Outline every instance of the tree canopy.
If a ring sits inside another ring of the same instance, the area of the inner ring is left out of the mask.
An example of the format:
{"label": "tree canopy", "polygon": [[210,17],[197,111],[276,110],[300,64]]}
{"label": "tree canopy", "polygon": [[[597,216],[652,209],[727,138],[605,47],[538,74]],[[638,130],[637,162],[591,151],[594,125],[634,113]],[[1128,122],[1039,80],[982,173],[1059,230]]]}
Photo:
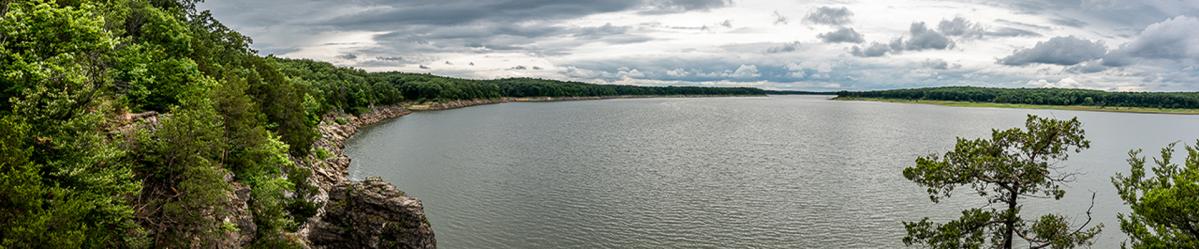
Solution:
{"label": "tree canopy", "polygon": [[1112,180],[1122,200],[1131,207],[1132,212],[1118,215],[1121,230],[1129,236],[1130,242],[1123,247],[1130,248],[1199,248],[1199,145],[1185,147],[1186,156],[1182,166],[1173,162],[1175,145],[1171,144],[1161,150],[1159,157],[1153,159],[1154,165],[1150,171],[1146,171],[1146,158],[1140,155],[1140,150],[1130,151],[1128,161],[1130,168],[1128,174],[1119,173]]}
{"label": "tree canopy", "polygon": [[1090,209],[1087,210],[1087,222],[1074,228],[1061,215],[1047,214],[1029,223],[1020,214],[1023,198],[1043,198],[1060,199],[1066,194],[1061,185],[1071,180],[1072,174],[1059,172],[1062,168],[1054,163],[1066,160],[1070,154],[1089,148],[1091,142],[1086,139],[1081,124],[1076,118],[1069,120],[1056,120],[1029,115],[1024,129],[993,130],[990,138],[970,139],[958,138],[954,149],[942,155],[930,155],[917,158],[916,165],[903,170],[904,177],[927,189],[931,201],[937,203],[944,198],[949,198],[956,188],[965,187],[987,200],[987,207],[964,210],[960,218],[944,223],[935,223],[926,218],[916,222],[903,222],[908,234],[903,240],[906,245],[922,244],[934,248],[1013,248],[1016,237],[1027,241],[1031,248],[1071,248],[1090,245],[1092,238],[1101,231],[1101,225],[1085,228],[1090,223]]}

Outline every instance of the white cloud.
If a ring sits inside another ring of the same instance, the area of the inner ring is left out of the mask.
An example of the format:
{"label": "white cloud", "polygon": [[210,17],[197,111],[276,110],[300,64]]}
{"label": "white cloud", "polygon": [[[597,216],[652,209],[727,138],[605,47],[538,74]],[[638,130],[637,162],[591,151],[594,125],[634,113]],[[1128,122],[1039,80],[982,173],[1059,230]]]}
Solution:
{"label": "white cloud", "polygon": [[1036,87],[1045,88],[1082,88],[1085,86],[1076,80],[1072,78],[1064,78],[1053,82],[1048,81],[1044,79],[1033,81],[1029,81],[1028,85]]}
{"label": "white cloud", "polygon": [[735,78],[756,78],[760,76],[757,65],[741,65],[733,72],[731,76]]}

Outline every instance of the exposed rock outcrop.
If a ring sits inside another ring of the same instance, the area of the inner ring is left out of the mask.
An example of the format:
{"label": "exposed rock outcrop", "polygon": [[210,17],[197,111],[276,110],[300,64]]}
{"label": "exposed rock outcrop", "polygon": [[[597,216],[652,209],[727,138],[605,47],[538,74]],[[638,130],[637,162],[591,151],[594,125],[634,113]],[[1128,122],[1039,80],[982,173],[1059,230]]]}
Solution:
{"label": "exposed rock outcrop", "polygon": [[360,182],[344,182],[334,187],[329,193],[329,199],[325,207],[324,217],[312,224],[308,237],[312,245],[317,248],[436,248],[435,238],[423,212],[423,207],[420,201],[406,196],[392,185],[377,177],[372,177]]}

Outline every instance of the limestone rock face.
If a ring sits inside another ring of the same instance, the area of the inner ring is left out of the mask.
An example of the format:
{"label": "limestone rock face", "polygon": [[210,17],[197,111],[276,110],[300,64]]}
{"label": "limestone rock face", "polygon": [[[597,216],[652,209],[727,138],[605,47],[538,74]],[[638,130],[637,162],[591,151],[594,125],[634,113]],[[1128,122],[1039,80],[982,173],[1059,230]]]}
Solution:
{"label": "limestone rock face", "polygon": [[324,216],[312,223],[308,235],[309,241],[314,248],[436,248],[436,241],[432,230],[423,212],[423,206],[419,200],[407,196],[389,183],[377,177],[372,177],[360,182],[345,181],[335,186],[328,193],[328,201],[324,208]]}

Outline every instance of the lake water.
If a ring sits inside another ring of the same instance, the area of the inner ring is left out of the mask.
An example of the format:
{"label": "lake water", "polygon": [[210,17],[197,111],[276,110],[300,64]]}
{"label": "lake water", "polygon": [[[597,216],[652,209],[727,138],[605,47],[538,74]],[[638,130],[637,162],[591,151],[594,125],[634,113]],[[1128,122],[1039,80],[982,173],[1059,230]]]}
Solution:
{"label": "lake water", "polygon": [[442,248],[891,248],[902,246],[903,222],[928,216],[939,222],[958,217],[961,209],[984,206],[978,197],[962,192],[940,204],[931,204],[922,188],[903,178],[900,171],[920,155],[948,151],[957,137],[989,136],[991,129],[1021,127],[1027,113],[1060,118],[1079,117],[1093,146],[1063,163],[1070,170],[1081,173],[1061,201],[1027,200],[1024,216],[1056,211],[1080,221],[1090,202],[1091,190],[1097,193],[1093,217],[1106,226],[1095,248],[1117,248],[1126,237],[1119,231],[1115,213],[1126,211],[1110,182],[1111,175],[1128,170],[1126,152],[1133,148],[1144,148],[1151,155],[1170,142],[1192,143],[1199,135],[1199,116],[952,107],[889,103],[832,101],[823,96],[776,96],[768,97],[630,99],[542,103],[510,103],[413,114],[365,130],[347,145],[352,159],[351,178],[379,175],[422,202]]}

